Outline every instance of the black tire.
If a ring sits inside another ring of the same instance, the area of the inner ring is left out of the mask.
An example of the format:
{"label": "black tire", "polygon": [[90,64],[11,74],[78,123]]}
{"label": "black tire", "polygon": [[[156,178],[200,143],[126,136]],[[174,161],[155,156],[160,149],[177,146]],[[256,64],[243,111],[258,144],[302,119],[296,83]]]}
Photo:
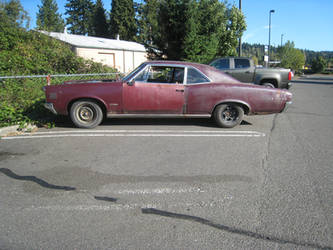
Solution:
{"label": "black tire", "polygon": [[216,122],[218,126],[225,128],[232,128],[241,123],[243,119],[244,113],[244,112],[243,108],[236,104],[231,103],[229,104],[222,104],[216,107],[214,114],[215,122]]}
{"label": "black tire", "polygon": [[275,88],[274,84],[273,84],[269,82],[266,82],[262,84],[264,86],[270,88]]}
{"label": "black tire", "polygon": [[70,109],[70,117],[75,126],[82,128],[89,128],[87,129],[93,128],[97,126],[102,122],[103,118],[103,113],[101,108],[98,104],[93,101],[89,100],[80,100],[75,102],[74,102]]}

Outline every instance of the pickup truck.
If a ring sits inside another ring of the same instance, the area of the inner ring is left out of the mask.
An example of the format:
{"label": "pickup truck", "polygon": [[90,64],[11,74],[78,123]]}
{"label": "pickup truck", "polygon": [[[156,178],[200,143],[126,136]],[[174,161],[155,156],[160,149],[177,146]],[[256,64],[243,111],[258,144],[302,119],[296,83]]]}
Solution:
{"label": "pickup truck", "polygon": [[253,83],[258,85],[262,85],[273,88],[284,88],[289,89],[291,85],[291,81],[293,74],[291,70],[282,68],[260,68],[255,66],[252,59],[244,57],[227,57],[225,58],[219,58],[212,61],[209,65],[214,67],[242,82]]}

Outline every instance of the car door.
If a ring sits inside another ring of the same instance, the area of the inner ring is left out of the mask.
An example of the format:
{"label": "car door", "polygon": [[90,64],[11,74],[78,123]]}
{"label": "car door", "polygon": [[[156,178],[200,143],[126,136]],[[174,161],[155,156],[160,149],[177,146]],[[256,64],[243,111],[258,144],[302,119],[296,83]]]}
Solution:
{"label": "car door", "polygon": [[135,77],[129,82],[123,84],[123,107],[125,113],[140,114],[182,114],[184,105],[184,67],[173,66],[165,65],[167,66],[159,65],[147,65],[144,69],[137,73]]}
{"label": "car door", "polygon": [[254,71],[254,67],[250,65],[250,61],[248,59],[244,58],[234,58],[234,69],[230,71],[230,75],[238,80],[242,82],[253,82]]}

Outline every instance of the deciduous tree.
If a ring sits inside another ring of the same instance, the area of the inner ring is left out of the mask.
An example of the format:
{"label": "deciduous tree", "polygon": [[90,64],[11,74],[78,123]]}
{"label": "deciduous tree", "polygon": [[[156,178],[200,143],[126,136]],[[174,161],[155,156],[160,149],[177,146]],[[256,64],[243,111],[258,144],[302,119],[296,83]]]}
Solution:
{"label": "deciduous tree", "polygon": [[319,73],[323,72],[327,64],[325,60],[322,56],[317,56],[316,59],[313,60],[311,64],[311,68],[314,73]]}
{"label": "deciduous tree", "polygon": [[287,42],[284,46],[278,48],[278,54],[280,58],[281,62],[280,66],[285,68],[289,68],[298,71],[302,69],[305,63],[305,58],[304,53],[300,50],[295,48],[295,46],[294,42],[288,41]]}

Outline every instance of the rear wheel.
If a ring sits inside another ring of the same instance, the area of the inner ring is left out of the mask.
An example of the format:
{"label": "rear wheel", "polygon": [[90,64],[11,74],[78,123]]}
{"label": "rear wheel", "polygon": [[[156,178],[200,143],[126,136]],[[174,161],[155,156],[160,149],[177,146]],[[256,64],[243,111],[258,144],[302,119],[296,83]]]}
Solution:
{"label": "rear wheel", "polygon": [[93,128],[97,126],[102,122],[103,118],[103,113],[101,108],[98,104],[93,101],[89,100],[79,100],[74,103],[71,107],[70,112],[70,117],[72,121],[77,127],[84,128]]}
{"label": "rear wheel", "polygon": [[262,84],[264,86],[270,88],[275,88],[274,84],[267,82],[266,82]]}
{"label": "rear wheel", "polygon": [[214,112],[214,117],[216,122],[218,126],[225,128],[231,128],[241,123],[242,119],[243,121],[244,112],[243,108],[236,104],[229,103],[231,104],[222,104],[216,107],[215,111]]}

